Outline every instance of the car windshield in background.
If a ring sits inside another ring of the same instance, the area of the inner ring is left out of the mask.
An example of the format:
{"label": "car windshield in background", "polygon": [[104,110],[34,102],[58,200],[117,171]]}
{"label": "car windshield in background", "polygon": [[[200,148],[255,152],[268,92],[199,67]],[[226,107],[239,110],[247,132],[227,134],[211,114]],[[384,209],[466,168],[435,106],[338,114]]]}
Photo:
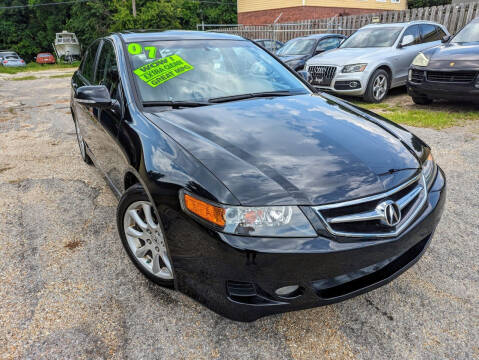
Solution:
{"label": "car windshield in background", "polygon": [[399,35],[402,30],[402,27],[379,27],[377,28],[367,28],[358,31],[352,35],[344,41],[340,48],[363,48],[386,47],[392,47]]}
{"label": "car windshield in background", "polygon": [[213,99],[243,95],[273,92],[298,93],[305,93],[309,91],[306,86],[280,63],[263,50],[247,41],[213,40],[208,41],[181,40],[177,41],[163,41],[131,43],[127,44],[128,57],[132,68],[132,75],[138,88],[143,102],[206,102]]}
{"label": "car windshield in background", "polygon": [[281,56],[304,55],[311,54],[316,42],[314,39],[298,39],[296,40],[292,40],[287,43],[279,50],[277,54]]}
{"label": "car windshield in background", "polygon": [[475,22],[473,23],[472,23],[467,26],[462,30],[453,38],[451,42],[456,43],[479,42],[479,22]]}

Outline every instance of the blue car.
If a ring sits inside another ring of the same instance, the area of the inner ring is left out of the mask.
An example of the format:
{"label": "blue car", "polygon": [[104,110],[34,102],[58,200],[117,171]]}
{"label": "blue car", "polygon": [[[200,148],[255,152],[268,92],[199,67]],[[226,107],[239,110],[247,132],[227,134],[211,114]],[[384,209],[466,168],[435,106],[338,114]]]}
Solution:
{"label": "blue car", "polygon": [[24,60],[15,52],[11,51],[0,51],[0,63],[2,66],[9,67],[22,67],[26,66],[26,64]]}

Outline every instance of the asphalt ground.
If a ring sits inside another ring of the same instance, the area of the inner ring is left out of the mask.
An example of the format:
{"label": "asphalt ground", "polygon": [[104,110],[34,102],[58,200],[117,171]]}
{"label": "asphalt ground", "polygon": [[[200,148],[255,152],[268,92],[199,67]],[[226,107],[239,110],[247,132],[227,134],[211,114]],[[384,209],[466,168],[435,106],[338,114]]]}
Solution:
{"label": "asphalt ground", "polygon": [[463,126],[441,130],[410,128],[432,146],[436,160],[446,172],[448,181],[448,198],[445,211],[430,248],[419,262],[393,282],[371,292],[335,305],[267,317],[252,323],[237,323],[221,317],[182,294],[152,284],[140,274],[127,257],[117,234],[115,218],[116,200],[97,170],[81,162],[69,108],[69,78],[48,78],[55,73],[34,73],[42,79],[10,82],[4,75],[0,83],[0,359],[124,359],[479,359],[479,119]]}

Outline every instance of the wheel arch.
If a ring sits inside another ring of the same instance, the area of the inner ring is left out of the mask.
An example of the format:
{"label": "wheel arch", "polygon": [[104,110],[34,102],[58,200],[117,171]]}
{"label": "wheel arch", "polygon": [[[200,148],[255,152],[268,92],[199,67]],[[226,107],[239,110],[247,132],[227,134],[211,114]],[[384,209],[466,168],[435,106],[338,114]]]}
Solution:
{"label": "wheel arch", "polygon": [[372,73],[373,73],[377,70],[379,70],[381,69],[387,72],[389,77],[389,87],[390,89],[393,81],[393,74],[391,66],[387,64],[382,64],[378,66],[377,67]]}

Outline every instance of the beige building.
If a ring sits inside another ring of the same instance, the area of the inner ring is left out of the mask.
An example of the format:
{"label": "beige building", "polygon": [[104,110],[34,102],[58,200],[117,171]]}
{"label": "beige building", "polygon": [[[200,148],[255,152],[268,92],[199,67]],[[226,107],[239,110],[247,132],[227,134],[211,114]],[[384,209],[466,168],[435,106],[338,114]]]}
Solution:
{"label": "beige building", "polygon": [[277,18],[279,23],[291,22],[295,21],[351,15],[384,11],[391,10],[403,10],[407,9],[407,0],[267,0],[238,0],[238,24],[249,24],[253,25],[272,24]]}

